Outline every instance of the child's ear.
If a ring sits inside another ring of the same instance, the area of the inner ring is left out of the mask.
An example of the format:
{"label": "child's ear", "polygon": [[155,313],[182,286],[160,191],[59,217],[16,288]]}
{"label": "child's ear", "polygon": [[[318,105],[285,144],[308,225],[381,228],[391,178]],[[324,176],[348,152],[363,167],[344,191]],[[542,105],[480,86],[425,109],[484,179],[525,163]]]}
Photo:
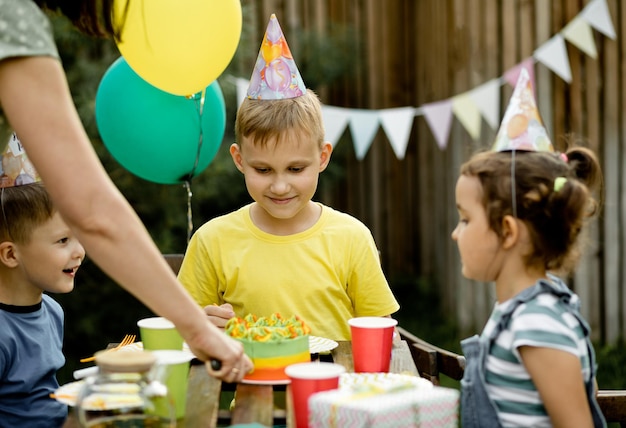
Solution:
{"label": "child's ear", "polygon": [[520,227],[517,220],[511,215],[505,215],[502,221],[502,247],[505,249],[510,249],[519,241]]}
{"label": "child's ear", "polygon": [[329,163],[333,149],[333,147],[331,143],[327,141],[323,143],[322,148],[320,155],[320,165],[319,172],[321,172],[325,170]]}
{"label": "child's ear", "polygon": [[230,153],[234,163],[238,170],[243,173],[242,157],[239,145],[237,143],[233,143],[230,147]]}
{"label": "child's ear", "polygon": [[8,267],[13,268],[18,266],[19,262],[16,256],[14,243],[9,241],[5,241],[0,244],[0,262]]}

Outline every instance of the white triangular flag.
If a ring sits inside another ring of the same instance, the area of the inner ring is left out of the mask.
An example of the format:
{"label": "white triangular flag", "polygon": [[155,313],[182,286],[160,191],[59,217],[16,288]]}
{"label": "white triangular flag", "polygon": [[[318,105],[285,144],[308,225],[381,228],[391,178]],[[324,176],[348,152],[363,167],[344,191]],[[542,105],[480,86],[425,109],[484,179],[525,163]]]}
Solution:
{"label": "white triangular flag", "polygon": [[499,125],[500,117],[500,90],[501,84],[500,79],[494,78],[487,82],[470,91],[469,95],[488,124],[492,129],[497,130]]}
{"label": "white triangular flag", "polygon": [[354,145],[356,156],[358,160],[362,160],[367,153],[379,128],[379,112],[376,110],[359,110],[355,109],[350,111],[349,116],[349,125]]}
{"label": "white triangular flag", "polygon": [[344,132],[349,118],[349,109],[324,105],[322,105],[322,114],[324,123],[325,135],[325,140],[331,143],[334,147]]}
{"label": "white triangular flag", "polygon": [[594,0],[588,4],[579,15],[589,23],[594,28],[613,40],[616,40],[616,34],[612,22],[611,17],[606,0]]}
{"label": "white triangular flag", "polygon": [[591,57],[595,59],[597,56],[597,52],[593,35],[590,25],[584,20],[582,18],[576,17],[565,26],[561,32],[564,38]]}
{"label": "white triangular flag", "polygon": [[247,93],[248,87],[250,83],[248,80],[241,78],[236,78],[235,82],[236,84],[237,102],[237,106],[240,106],[245,98],[247,97]]}
{"label": "white triangular flag", "polygon": [[440,149],[443,150],[446,148],[452,121],[452,100],[444,100],[442,101],[426,104],[422,106],[425,118],[433,134]]}
{"label": "white triangular flag", "polygon": [[571,70],[564,40],[560,34],[557,34],[550,39],[537,49],[533,54],[536,59],[544,64],[569,84],[571,81]]}
{"label": "white triangular flag", "polygon": [[399,108],[385,109],[379,111],[379,119],[382,126],[398,159],[403,160],[405,155],[416,110],[412,107],[401,107]]}
{"label": "white triangular flag", "polygon": [[453,111],[455,115],[473,139],[476,140],[480,137],[481,125],[481,118],[480,111],[467,92],[453,97]]}

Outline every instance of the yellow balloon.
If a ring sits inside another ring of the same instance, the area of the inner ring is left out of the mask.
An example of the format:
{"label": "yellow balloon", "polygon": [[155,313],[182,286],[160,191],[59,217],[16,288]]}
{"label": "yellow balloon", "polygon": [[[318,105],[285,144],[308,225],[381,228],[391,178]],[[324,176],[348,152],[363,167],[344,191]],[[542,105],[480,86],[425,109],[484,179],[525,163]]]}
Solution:
{"label": "yellow balloon", "polygon": [[164,91],[177,95],[189,95],[200,91],[213,82],[224,70],[232,59],[240,39],[242,23],[242,14],[240,0],[114,0],[114,21],[123,26],[121,41],[117,43],[119,50],[132,69],[147,82]]}

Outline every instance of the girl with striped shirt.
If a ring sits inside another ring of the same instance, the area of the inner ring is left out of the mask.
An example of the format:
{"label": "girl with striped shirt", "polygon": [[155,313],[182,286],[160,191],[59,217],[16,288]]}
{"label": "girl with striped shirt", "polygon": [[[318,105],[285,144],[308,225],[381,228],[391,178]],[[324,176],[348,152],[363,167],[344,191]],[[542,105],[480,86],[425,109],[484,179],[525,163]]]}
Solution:
{"label": "girl with striped shirt", "polygon": [[468,363],[462,382],[461,418],[463,427],[589,427],[606,425],[595,400],[595,359],[587,322],[580,315],[578,297],[568,289],[562,280],[550,273],[560,271],[565,273],[574,266],[578,237],[585,219],[596,211],[589,190],[600,178],[599,165],[594,153],[579,146],[562,155],[538,151],[504,151],[479,153],[463,165],[456,187],[456,198],[460,221],[451,235],[459,247],[464,277],[480,281],[495,281],[497,303],[481,335],[464,340],[461,344]]}

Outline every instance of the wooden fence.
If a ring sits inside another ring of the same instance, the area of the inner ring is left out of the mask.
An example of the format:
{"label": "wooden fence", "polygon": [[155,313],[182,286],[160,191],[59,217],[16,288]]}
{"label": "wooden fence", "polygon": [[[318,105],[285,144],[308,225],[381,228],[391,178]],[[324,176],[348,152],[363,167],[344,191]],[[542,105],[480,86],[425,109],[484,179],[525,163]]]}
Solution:
{"label": "wooden fence", "polygon": [[[338,81],[316,88],[325,104],[349,108],[376,109],[422,105],[459,95],[501,75],[525,59],[581,12],[588,0],[242,0],[245,30],[239,50],[248,50],[250,55],[238,55],[243,78],[250,74],[270,13],[276,13],[298,64],[298,34],[306,30],[328,35],[337,25],[354,30],[356,46],[346,60],[349,71]],[[453,313],[467,333],[481,329],[495,301],[492,285],[468,281],[461,276],[458,251],[449,236],[457,221],[453,192],[459,166],[473,150],[490,145],[496,133],[483,122],[480,142],[473,141],[460,123],[454,118],[446,151],[439,149],[423,117],[415,117],[405,158],[398,161],[382,129],[364,159],[357,161],[348,130],[337,144],[333,161],[344,169],[344,175],[324,187],[319,199],[330,205],[348,212],[363,220],[372,230],[383,257],[384,268],[388,276],[414,275],[426,278],[441,292],[446,312]],[[623,336],[626,328],[626,296],[623,290],[626,261],[626,176],[624,172],[624,139],[626,132],[626,80],[625,75],[626,5],[618,0],[606,0],[617,36],[614,41],[594,30],[593,34],[599,57],[593,59],[568,42],[567,49],[573,80],[568,84],[542,64],[535,64],[537,100],[543,119],[557,149],[563,148],[563,137],[570,132],[586,139],[602,160],[605,177],[603,210],[589,230],[586,254],[570,283],[582,300],[584,314],[590,322],[596,339],[612,342]],[[501,112],[506,106],[513,89],[507,85],[501,87]]]}

